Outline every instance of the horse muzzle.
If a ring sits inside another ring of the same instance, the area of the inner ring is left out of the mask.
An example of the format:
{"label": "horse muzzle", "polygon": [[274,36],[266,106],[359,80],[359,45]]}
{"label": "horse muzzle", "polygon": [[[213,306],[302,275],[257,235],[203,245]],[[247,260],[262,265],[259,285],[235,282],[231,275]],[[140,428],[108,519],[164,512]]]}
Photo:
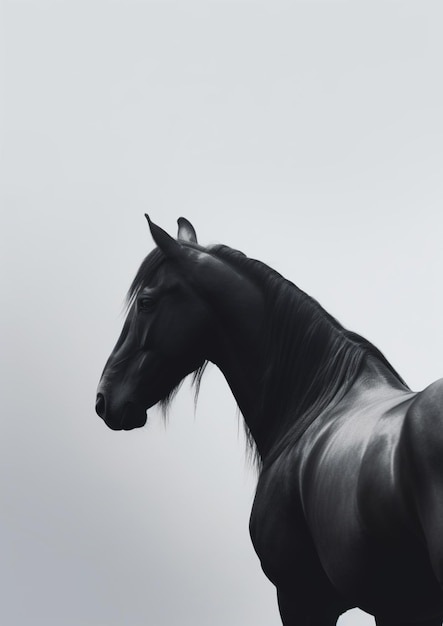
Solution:
{"label": "horse muzzle", "polygon": [[146,410],[142,407],[130,401],[119,407],[112,406],[106,397],[104,393],[99,392],[97,396],[95,409],[97,414],[101,417],[109,428],[116,431],[125,430],[130,430],[144,426],[147,420]]}

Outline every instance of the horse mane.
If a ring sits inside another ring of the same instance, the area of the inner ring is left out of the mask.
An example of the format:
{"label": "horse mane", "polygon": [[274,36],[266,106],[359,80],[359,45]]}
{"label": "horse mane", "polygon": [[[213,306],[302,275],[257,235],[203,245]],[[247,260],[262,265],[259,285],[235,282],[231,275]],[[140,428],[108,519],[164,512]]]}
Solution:
{"label": "horse mane", "polygon": [[126,296],[126,309],[130,308],[138,294],[143,288],[155,280],[155,277],[160,267],[166,259],[165,254],[158,248],[154,248],[145,258],[141,264],[130,286]]}
{"label": "horse mane", "polygon": [[[265,315],[262,333],[262,350],[261,354],[263,378],[256,410],[258,424],[263,423],[263,429],[267,429],[269,441],[276,440],[271,434],[277,435],[279,442],[265,458],[268,465],[288,446],[293,445],[314,419],[333,401],[342,398],[355,382],[369,356],[374,357],[386,366],[402,385],[408,386],[377,347],[363,337],[346,329],[315,300],[268,266],[224,245],[214,245],[208,251],[246,275],[260,287],[265,299]],[[245,425],[248,447],[251,458],[259,468],[263,465],[255,442],[246,424]],[[269,429],[269,415],[274,415],[274,433]],[[263,446],[264,432],[262,438],[262,450],[269,452]]]}
{"label": "horse mane", "polygon": [[[243,274],[260,287],[265,299],[265,313],[261,339],[261,361],[263,378],[256,407],[255,434],[259,433],[261,441],[261,451],[266,453],[266,462],[270,463],[286,448],[295,442],[318,415],[332,403],[343,397],[355,382],[370,355],[385,365],[401,384],[408,386],[381,352],[371,343],[361,336],[346,329],[315,300],[267,265],[225,245],[217,244],[206,248],[206,252],[216,257]],[[143,261],[128,291],[127,304],[129,309],[141,288],[153,281],[158,270],[165,260],[164,254],[157,247]],[[246,422],[244,422],[248,456],[259,469],[262,465],[262,459]],[[192,375],[196,404],[203,375],[208,362],[204,361]],[[181,385],[183,380],[160,401],[165,419],[170,404]],[[271,451],[263,444],[266,440],[279,442]],[[265,419],[274,414],[275,420]]]}

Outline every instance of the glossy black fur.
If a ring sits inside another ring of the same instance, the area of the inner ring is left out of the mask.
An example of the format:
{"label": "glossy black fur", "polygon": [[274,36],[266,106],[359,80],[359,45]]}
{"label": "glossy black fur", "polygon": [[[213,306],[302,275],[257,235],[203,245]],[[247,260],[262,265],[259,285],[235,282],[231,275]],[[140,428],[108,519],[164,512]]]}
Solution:
{"label": "glossy black fur", "polygon": [[191,224],[181,217],[177,241],[150,221],[151,232],[158,247],[143,261],[128,294],[128,316],[118,342],[105,367],[98,390],[97,413],[115,430],[139,427],[146,422],[146,409],[159,402],[167,404],[185,376],[193,372],[198,389],[206,362],[213,361],[224,374],[242,412],[249,441],[260,472],[250,525],[251,537],[265,573],[276,586],[283,626],[334,624],[341,613],[355,605],[374,615],[379,625],[410,624],[437,626],[443,617],[443,460],[443,383],[438,382],[419,394],[412,392],[376,347],[358,335],[346,330],[315,301],[269,267],[225,246],[200,247]]}

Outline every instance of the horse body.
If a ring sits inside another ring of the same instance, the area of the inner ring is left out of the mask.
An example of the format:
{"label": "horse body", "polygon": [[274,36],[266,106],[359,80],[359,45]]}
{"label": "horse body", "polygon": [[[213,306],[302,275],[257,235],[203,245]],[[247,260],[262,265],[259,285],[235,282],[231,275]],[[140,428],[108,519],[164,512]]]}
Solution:
{"label": "horse body", "polygon": [[443,516],[443,422],[442,418],[443,382],[438,382],[419,394],[412,392],[375,347],[362,338],[345,330],[313,300],[264,265],[223,247],[205,249],[198,246],[192,226],[181,217],[178,242],[150,222],[151,231],[158,246],[141,267],[129,293],[131,307],[122,334],[104,370],[98,392],[97,411],[112,429],[128,429],[144,425],[146,408],[170,398],[180,381],[193,371],[198,384],[207,359],[221,368],[244,416],[250,443],[257,456],[260,473],[250,523],[251,537],[264,571],[277,588],[280,612],[284,626],[332,626],[340,614],[355,605],[372,614],[381,626],[407,623],[427,626],[441,624],[443,613],[443,543],[441,535]]}
{"label": "horse body", "polygon": [[[298,442],[278,457],[260,476],[251,517],[251,536],[265,572],[279,590],[283,624],[315,623],[333,624],[342,612],[356,606],[376,616],[378,623],[424,623],[432,619],[439,625],[443,611],[443,597],[428,552],[441,546],[441,534],[424,536],[411,481],[411,450],[419,446],[414,432],[421,405],[427,403],[427,391],[418,394],[402,389],[382,365],[368,364],[365,374],[340,403],[317,418]],[[422,481],[435,483],[435,476],[423,474]],[[443,382],[439,388],[443,401]]]}

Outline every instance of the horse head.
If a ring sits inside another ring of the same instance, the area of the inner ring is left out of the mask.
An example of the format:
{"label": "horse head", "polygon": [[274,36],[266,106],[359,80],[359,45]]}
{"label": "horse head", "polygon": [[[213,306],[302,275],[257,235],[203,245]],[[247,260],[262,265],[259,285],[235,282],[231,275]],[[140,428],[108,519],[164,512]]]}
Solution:
{"label": "horse head", "polygon": [[156,247],[144,260],[129,291],[129,310],[120,337],[106,364],[98,387],[96,411],[112,430],[128,430],[143,426],[146,421],[146,410],[159,402],[167,400],[187,375],[198,370],[209,360],[216,362],[226,342],[235,342],[235,330],[227,332],[226,321],[235,309],[236,317],[242,309],[248,314],[254,305],[247,293],[254,291],[247,281],[226,264],[198,244],[194,228],[186,219],[180,217],[177,240],[173,238],[146,216]]}

